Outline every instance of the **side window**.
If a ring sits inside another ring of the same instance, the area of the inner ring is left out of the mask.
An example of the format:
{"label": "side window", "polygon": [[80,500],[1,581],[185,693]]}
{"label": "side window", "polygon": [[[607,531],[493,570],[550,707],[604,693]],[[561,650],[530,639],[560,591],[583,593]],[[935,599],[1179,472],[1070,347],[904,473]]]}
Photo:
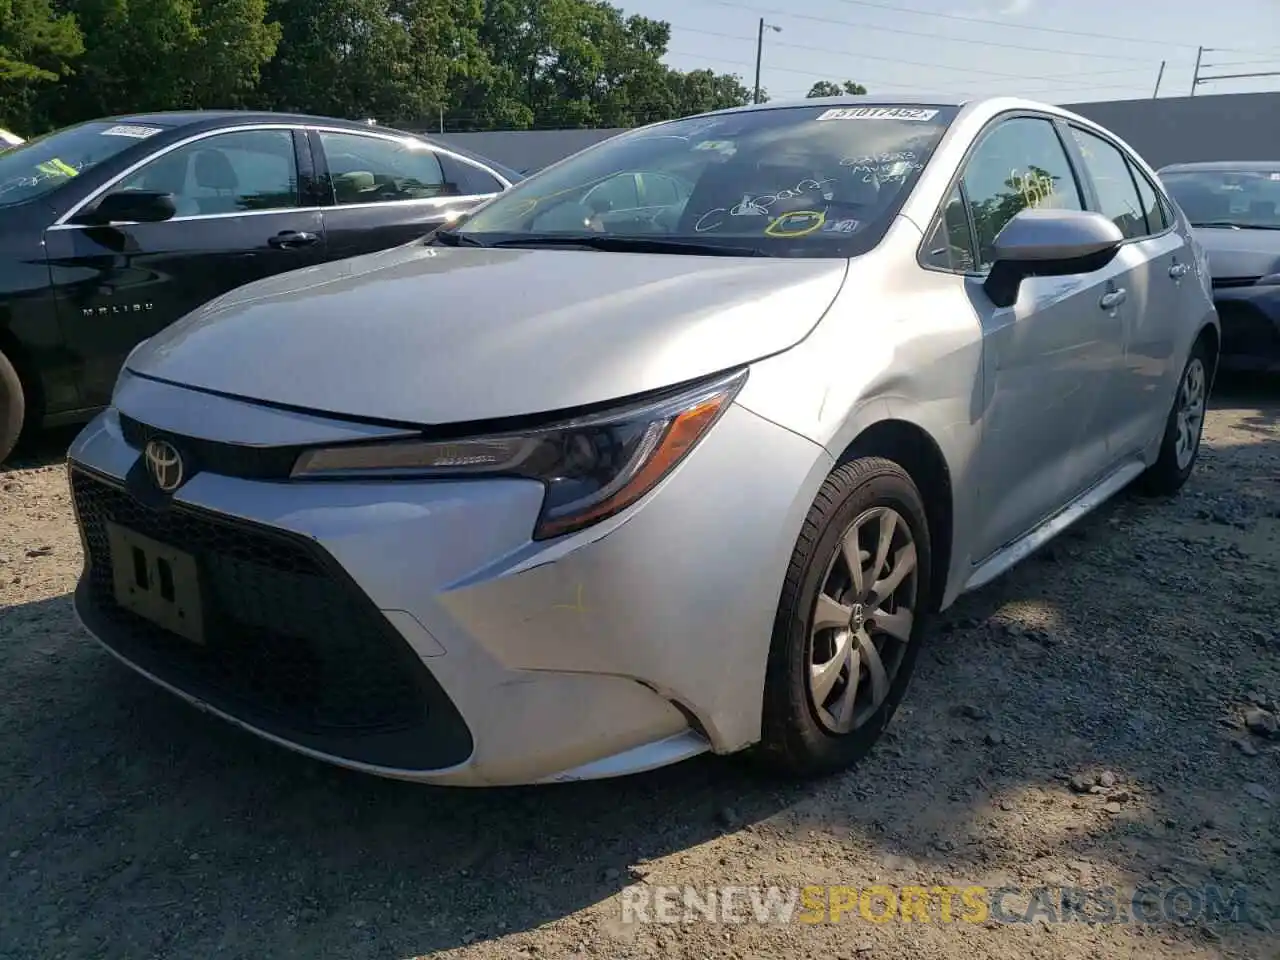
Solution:
{"label": "side window", "polygon": [[449,195],[439,159],[427,144],[412,140],[398,140],[347,133],[320,132],[319,136],[329,168],[329,175],[336,202],[340,205],[419,200]]}
{"label": "side window", "polygon": [[1083,210],[1080,193],[1066,152],[1052,122],[1045,119],[1022,117],[1004,121],[986,135],[969,160],[964,173],[963,182],[977,234],[979,269],[988,269],[993,261],[993,243],[1002,228],[1018,213],[1029,208]]}
{"label": "side window", "polygon": [[624,173],[609,178],[587,192],[581,202],[589,209],[595,211],[624,210],[637,208],[640,204],[635,174],[631,173]]}
{"label": "side window", "polygon": [[1117,147],[1105,140],[1073,126],[1071,130],[1080,148],[1086,167],[1098,193],[1099,212],[1112,220],[1127,239],[1146,235],[1147,229],[1142,203],[1127,160]]}
{"label": "side window", "polygon": [[119,185],[119,189],[139,189],[160,190],[174,194],[177,216],[190,216],[292,208],[299,206],[297,166],[291,130],[273,129],[232,131],[200,139],[163,155],[145,166]]}
{"label": "side window", "polygon": [[976,262],[971,233],[962,195],[958,186],[948,199],[943,209],[935,221],[924,249],[924,261],[926,265],[945,270],[960,272],[974,271]]}
{"label": "side window", "polygon": [[1167,217],[1164,204],[1160,201],[1157,191],[1142,171],[1130,164],[1130,168],[1137,186],[1142,208],[1145,214],[1148,234],[1156,234],[1161,232],[1171,225]]}
{"label": "side window", "polygon": [[455,184],[459,193],[465,195],[483,195],[501,193],[504,189],[502,183],[480,166],[456,158],[445,154],[437,154],[438,159],[442,167],[446,181]]}
{"label": "side window", "polygon": [[644,206],[673,206],[679,203],[682,198],[678,182],[669,177],[658,174],[642,174],[641,178],[644,192]]}

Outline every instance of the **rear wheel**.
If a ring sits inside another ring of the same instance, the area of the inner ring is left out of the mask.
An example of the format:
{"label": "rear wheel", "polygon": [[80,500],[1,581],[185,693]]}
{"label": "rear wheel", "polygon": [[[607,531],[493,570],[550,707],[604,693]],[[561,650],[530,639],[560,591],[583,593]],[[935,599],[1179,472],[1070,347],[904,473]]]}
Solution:
{"label": "rear wheel", "polygon": [[0,465],[4,462],[17,443],[23,427],[26,409],[23,388],[15,368],[4,355],[0,352]]}
{"label": "rear wheel", "polygon": [[1203,337],[1195,345],[1185,366],[1166,425],[1158,459],[1140,478],[1140,491],[1155,496],[1170,496],[1177,493],[1190,477],[1198,457],[1209,391],[1210,351]]}
{"label": "rear wheel", "polygon": [[811,509],[793,553],[777,613],[766,678],[762,739],[756,755],[772,769],[789,775],[814,776],[850,767],[874,745],[905,693],[920,647],[926,611],[931,609],[930,540],[924,507],[917,486],[900,466],[883,458],[864,458],[841,466],[828,478]]}

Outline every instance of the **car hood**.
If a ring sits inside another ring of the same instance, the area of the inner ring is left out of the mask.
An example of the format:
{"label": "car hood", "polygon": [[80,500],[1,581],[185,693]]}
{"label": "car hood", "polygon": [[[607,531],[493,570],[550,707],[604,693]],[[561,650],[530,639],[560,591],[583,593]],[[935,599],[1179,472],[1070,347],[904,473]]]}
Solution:
{"label": "car hood", "polygon": [[1195,232],[1208,257],[1212,277],[1218,279],[1259,277],[1280,271],[1280,231],[1249,229],[1207,228],[1196,228]]}
{"label": "car hood", "polygon": [[319,412],[424,425],[476,421],[556,411],[643,393],[725,370],[785,350],[805,338],[833,302],[849,266],[845,260],[710,257],[569,250],[451,248],[416,244],[296,271],[248,284],[207,304],[139,346],[126,362],[132,372],[182,385]]}

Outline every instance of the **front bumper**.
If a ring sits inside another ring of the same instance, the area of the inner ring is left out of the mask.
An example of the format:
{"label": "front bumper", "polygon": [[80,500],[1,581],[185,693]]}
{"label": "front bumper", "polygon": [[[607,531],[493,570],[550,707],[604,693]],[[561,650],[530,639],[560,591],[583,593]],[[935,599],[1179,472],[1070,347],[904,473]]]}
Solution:
{"label": "front bumper", "polygon": [[[528,538],[541,503],[541,486],[527,481],[278,483],[200,471],[164,502],[140,487],[140,453],[123,436],[115,407],[93,420],[72,446],[68,465],[87,559],[75,604],[83,625],[123,662],[186,699],[269,739],[327,761],[387,776],[458,785],[512,784],[624,774],[674,762],[704,750],[735,751],[758,739],[765,662],[780,585],[800,524],[831,462],[821,448],[735,405],[665,483],[623,515],[561,540],[536,544]],[[209,628],[202,650],[114,603],[107,520],[196,556]],[[298,416],[201,394],[199,436],[207,441],[250,443],[300,437]],[[136,385],[116,401],[129,416],[173,437],[181,426],[190,437],[192,393],[160,384]]]}
{"label": "front bumper", "polygon": [[1242,371],[1280,371],[1280,285],[1215,286],[1213,299],[1220,318],[1222,334],[1221,367]]}

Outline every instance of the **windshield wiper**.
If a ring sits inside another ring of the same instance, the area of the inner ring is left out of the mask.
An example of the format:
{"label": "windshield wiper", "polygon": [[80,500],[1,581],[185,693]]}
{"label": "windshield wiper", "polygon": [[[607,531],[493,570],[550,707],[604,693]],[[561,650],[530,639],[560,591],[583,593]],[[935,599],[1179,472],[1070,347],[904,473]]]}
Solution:
{"label": "windshield wiper", "polygon": [[437,229],[426,238],[427,244],[437,244],[451,246],[471,246],[482,247],[487,245],[472,237],[449,230]]}
{"label": "windshield wiper", "polygon": [[686,240],[658,238],[610,236],[569,236],[561,237],[544,235],[505,239],[494,243],[489,246],[510,248],[533,247],[562,247],[574,249],[589,249],[610,252],[626,252],[739,257],[766,257],[770,255],[754,247],[712,244]]}

